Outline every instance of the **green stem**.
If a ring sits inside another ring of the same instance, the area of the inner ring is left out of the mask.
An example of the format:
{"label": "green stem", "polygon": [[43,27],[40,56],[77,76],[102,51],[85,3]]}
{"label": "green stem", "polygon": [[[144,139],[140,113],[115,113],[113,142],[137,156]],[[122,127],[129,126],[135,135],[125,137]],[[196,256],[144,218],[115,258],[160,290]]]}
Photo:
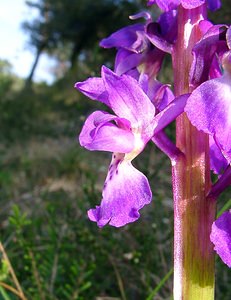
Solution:
{"label": "green stem", "polygon": [[[183,155],[173,162],[173,169],[174,217],[174,300],[210,300],[214,299],[214,258],[213,247],[209,238],[212,223],[215,217],[215,211],[216,207],[214,199],[207,199],[206,196],[211,186],[209,160],[209,145],[208,136],[194,128],[184,113],[176,119],[176,143],[178,148],[182,151]],[[203,5],[195,9],[187,10],[180,6],[178,12],[178,36],[173,55],[173,59],[175,90],[177,96],[186,93],[191,92],[189,84],[189,73],[192,61],[192,46],[202,37],[198,25],[200,20],[206,17],[206,7]]]}

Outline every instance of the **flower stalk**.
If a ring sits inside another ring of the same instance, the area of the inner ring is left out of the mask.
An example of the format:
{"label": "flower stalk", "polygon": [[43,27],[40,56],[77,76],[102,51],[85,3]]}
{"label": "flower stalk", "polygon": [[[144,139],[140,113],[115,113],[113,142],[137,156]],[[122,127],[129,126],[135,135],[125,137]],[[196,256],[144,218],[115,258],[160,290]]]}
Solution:
{"label": "flower stalk", "polygon": [[[214,253],[212,244],[209,238],[212,224],[215,218],[215,211],[216,207],[214,199],[211,200],[206,197],[211,187],[209,159],[209,140],[208,135],[197,130],[190,122],[185,114],[181,114],[176,121],[176,145],[184,155],[179,156],[172,167],[173,181],[174,207],[174,300],[180,300],[184,299],[191,300],[209,300],[214,299]],[[201,34],[198,23],[206,17],[206,7],[203,5],[197,8],[185,10],[181,5],[178,9],[178,35],[176,44],[173,51],[174,86],[176,95],[178,96],[192,91],[190,87],[189,75],[193,57],[192,52],[193,45],[201,38]]]}

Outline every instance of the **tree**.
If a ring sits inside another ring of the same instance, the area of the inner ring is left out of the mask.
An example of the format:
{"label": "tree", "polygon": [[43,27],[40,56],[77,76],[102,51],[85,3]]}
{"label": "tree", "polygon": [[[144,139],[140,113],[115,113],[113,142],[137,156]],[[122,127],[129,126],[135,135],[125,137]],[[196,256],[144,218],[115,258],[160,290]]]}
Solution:
{"label": "tree", "polygon": [[34,63],[27,81],[31,83],[40,56],[44,51],[51,55],[58,56],[58,53],[65,53],[67,60],[72,68],[75,66],[78,56],[85,50],[93,49],[96,44],[104,37],[121,27],[127,25],[128,21],[127,15],[138,12],[140,4],[137,2],[126,0],[100,0],[96,1],[88,0],[69,1],[55,0],[41,0],[37,1],[26,1],[27,5],[31,8],[36,8],[39,12],[39,16],[30,22],[24,22],[23,27],[30,35],[30,43],[36,50],[36,54]]}

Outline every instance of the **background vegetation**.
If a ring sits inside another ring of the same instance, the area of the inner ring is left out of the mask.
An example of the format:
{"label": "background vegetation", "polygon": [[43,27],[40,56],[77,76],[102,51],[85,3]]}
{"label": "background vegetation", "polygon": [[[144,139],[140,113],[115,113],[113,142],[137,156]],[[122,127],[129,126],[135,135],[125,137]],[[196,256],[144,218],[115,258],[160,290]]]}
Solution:
{"label": "background vegetation", "polygon": [[[31,9],[39,9],[39,17],[31,22],[23,25],[32,46],[36,51],[35,60],[28,78],[24,80],[14,75],[8,62],[0,60],[0,155],[0,194],[1,208],[0,215],[1,253],[0,276],[0,299],[9,300],[19,299],[38,300],[133,300],[172,299],[172,262],[173,218],[170,165],[166,157],[150,144],[142,155],[134,162],[149,178],[153,192],[153,203],[142,210],[142,216],[138,222],[119,229],[108,227],[101,229],[87,219],[86,210],[98,204],[101,198],[101,191],[111,154],[87,152],[78,145],[77,137],[86,116],[101,105],[86,99],[72,87],[76,81],[98,74],[102,63],[112,67],[114,51],[100,49],[97,42],[117,29],[130,23],[127,15],[136,13],[145,7],[146,1],[112,0],[91,1],[87,0],[70,1],[56,0],[41,0],[39,1],[27,1]],[[47,53],[57,59],[56,77],[52,85],[33,82],[33,75],[39,58],[42,53]],[[231,300],[231,281],[230,270],[217,259],[217,300]],[[222,10],[213,17],[220,22],[229,22],[230,6],[226,0]],[[220,208],[230,197],[230,188],[220,199]]]}

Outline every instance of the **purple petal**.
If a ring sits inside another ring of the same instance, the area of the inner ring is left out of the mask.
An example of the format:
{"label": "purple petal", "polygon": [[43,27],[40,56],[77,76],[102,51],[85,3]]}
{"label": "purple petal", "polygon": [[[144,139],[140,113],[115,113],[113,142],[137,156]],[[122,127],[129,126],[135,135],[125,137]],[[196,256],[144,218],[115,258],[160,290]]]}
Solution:
{"label": "purple petal", "polygon": [[160,111],[162,110],[174,100],[174,95],[170,89],[168,85],[164,84],[153,78],[149,78],[149,76],[145,74],[141,74],[139,78],[139,83],[145,93],[153,103],[156,109]]}
{"label": "purple petal", "polygon": [[137,80],[138,82],[139,76],[139,72],[137,68],[132,69],[128,70],[125,74]]}
{"label": "purple petal", "polygon": [[[205,0],[148,0],[148,6],[150,6],[154,4],[157,4],[161,10],[168,11],[177,8],[180,4],[181,3],[184,8],[188,9],[192,9],[200,6],[205,3]],[[213,11],[214,11],[220,8],[221,5],[220,0],[208,0],[208,8]]]}
{"label": "purple petal", "polygon": [[[117,117],[101,111],[96,111],[89,116],[85,122],[79,137],[80,145],[90,150],[101,150],[105,151],[126,153],[131,152],[134,147],[134,136],[130,130],[130,122],[126,120]],[[114,123],[111,122],[114,121]]]}
{"label": "purple petal", "polygon": [[139,70],[141,74],[142,72],[148,74],[149,78],[153,78],[152,77],[156,78],[157,75],[160,70],[165,54],[166,53],[156,47],[154,49],[150,49],[143,55],[142,56],[143,60],[142,60],[140,65],[139,66]]}
{"label": "purple petal", "polygon": [[133,126],[139,126],[139,128],[143,128],[151,123],[155,114],[155,108],[148,97],[143,91],[136,80],[129,76],[125,75],[119,76],[114,73],[109,69],[103,66],[102,71],[102,77],[104,81],[107,92],[108,90],[109,100],[109,105],[112,109],[119,117],[124,118],[130,121]]}
{"label": "purple petal", "polygon": [[169,11],[177,8],[177,7],[180,3],[182,1],[178,0],[149,0],[148,3],[149,6],[155,4],[157,4],[160,9],[164,11]]}
{"label": "purple petal", "polygon": [[119,76],[113,72],[109,69],[103,66],[101,73],[103,78],[90,78],[84,82],[80,82],[76,83],[75,87],[79,89],[83,93],[92,99],[98,100],[104,103],[114,111],[117,116],[124,118],[130,121],[134,127],[139,126],[140,129],[146,127],[151,123],[155,114],[155,108],[148,97],[143,91],[136,80],[129,76],[125,75]]}
{"label": "purple petal", "polygon": [[201,20],[203,21],[200,21],[199,25],[200,31],[201,31],[204,36],[210,28],[214,26],[213,23],[209,22],[211,21],[205,20]]}
{"label": "purple petal", "polygon": [[156,92],[152,100],[156,108],[160,111],[164,110],[174,99],[174,95],[173,93],[168,86],[169,85],[162,85]]}
{"label": "purple petal", "polygon": [[140,63],[142,59],[142,54],[138,53],[138,54],[127,50],[121,49],[120,48],[117,52],[115,62],[115,73],[119,75],[126,73],[132,69],[136,68]]}
{"label": "purple petal", "polygon": [[147,24],[145,30],[147,34],[147,36],[152,44],[154,45],[159,49],[165,52],[171,53],[172,51],[173,44],[176,38],[177,34],[177,23],[176,10],[172,10],[161,14],[161,15],[158,20],[158,22],[151,22]]}
{"label": "purple petal", "polygon": [[122,48],[138,53],[147,47],[147,39],[145,38],[144,31],[144,25],[142,24],[135,24],[123,28],[117,31],[111,35],[107,38],[103,39],[100,43],[100,46],[106,48],[110,48],[114,47],[118,48]]}
{"label": "purple petal", "polygon": [[[161,14],[159,18],[158,19],[158,23],[160,24],[161,34],[164,36],[169,35],[169,31],[170,33],[173,29],[174,35],[175,33],[174,39],[176,38],[177,20],[177,10],[172,10]],[[171,40],[173,41],[174,40],[170,38],[170,40]]]}
{"label": "purple petal", "polygon": [[194,90],[188,100],[186,105],[185,110],[189,118],[193,125],[197,127],[198,130],[202,130],[206,133],[213,135],[216,141],[219,145],[223,154],[230,164],[231,160],[231,104],[230,100],[231,88],[231,77],[228,73],[220,78],[210,80],[204,83]]}
{"label": "purple petal", "polygon": [[156,4],[156,0],[148,0],[147,5],[150,6],[154,4]]}
{"label": "purple petal", "polygon": [[98,206],[94,209],[89,209],[88,214],[90,220],[95,221],[99,227],[102,227],[108,223],[113,226],[118,227],[124,226],[128,223],[136,221],[140,217],[139,211],[143,206],[151,202],[152,195],[147,178],[139,171],[133,167],[130,161],[123,160],[124,156],[120,154],[118,154],[113,156],[113,157],[104,186],[103,193],[103,198],[100,206]]}
{"label": "purple petal", "polygon": [[159,49],[163,51],[171,54],[172,50],[172,44],[167,41],[159,32],[159,24],[157,23],[152,22],[147,25],[146,30],[147,36],[151,43],[154,45]]}
{"label": "purple petal", "polygon": [[208,8],[212,11],[214,11],[220,8],[221,6],[221,1],[219,0],[207,0],[208,6]]}
{"label": "purple petal", "polygon": [[108,99],[108,93],[105,88],[105,85],[102,78],[92,77],[93,78],[88,78],[88,79],[82,82],[78,82],[75,84],[75,88],[79,90],[81,92],[88,97],[93,100],[97,100],[107,105],[108,106],[110,106]]}
{"label": "purple petal", "polygon": [[155,134],[162,130],[178,116],[184,111],[184,108],[186,104],[189,94],[185,94],[176,98],[163,110],[159,113],[156,116],[154,120],[155,124],[154,134]]}
{"label": "purple petal", "polygon": [[192,9],[200,6],[205,3],[205,0],[181,0],[181,2],[182,6],[186,9]]}
{"label": "purple petal", "polygon": [[211,136],[209,136],[210,152],[210,165],[211,171],[212,169],[215,174],[222,174],[228,165],[228,163],[224,156],[223,155],[220,149],[215,142],[213,137]]}
{"label": "purple petal", "polygon": [[[143,73],[142,72],[139,76],[138,81],[140,86],[145,93],[146,94],[148,95],[149,99],[151,99],[149,96],[149,76],[147,74]],[[156,82],[159,82],[155,80],[153,80]]]}
{"label": "purple petal", "polygon": [[228,265],[231,269],[231,210],[226,212],[225,212],[213,223],[211,232],[210,237],[211,242],[215,245],[214,249],[220,257],[224,263]]}

